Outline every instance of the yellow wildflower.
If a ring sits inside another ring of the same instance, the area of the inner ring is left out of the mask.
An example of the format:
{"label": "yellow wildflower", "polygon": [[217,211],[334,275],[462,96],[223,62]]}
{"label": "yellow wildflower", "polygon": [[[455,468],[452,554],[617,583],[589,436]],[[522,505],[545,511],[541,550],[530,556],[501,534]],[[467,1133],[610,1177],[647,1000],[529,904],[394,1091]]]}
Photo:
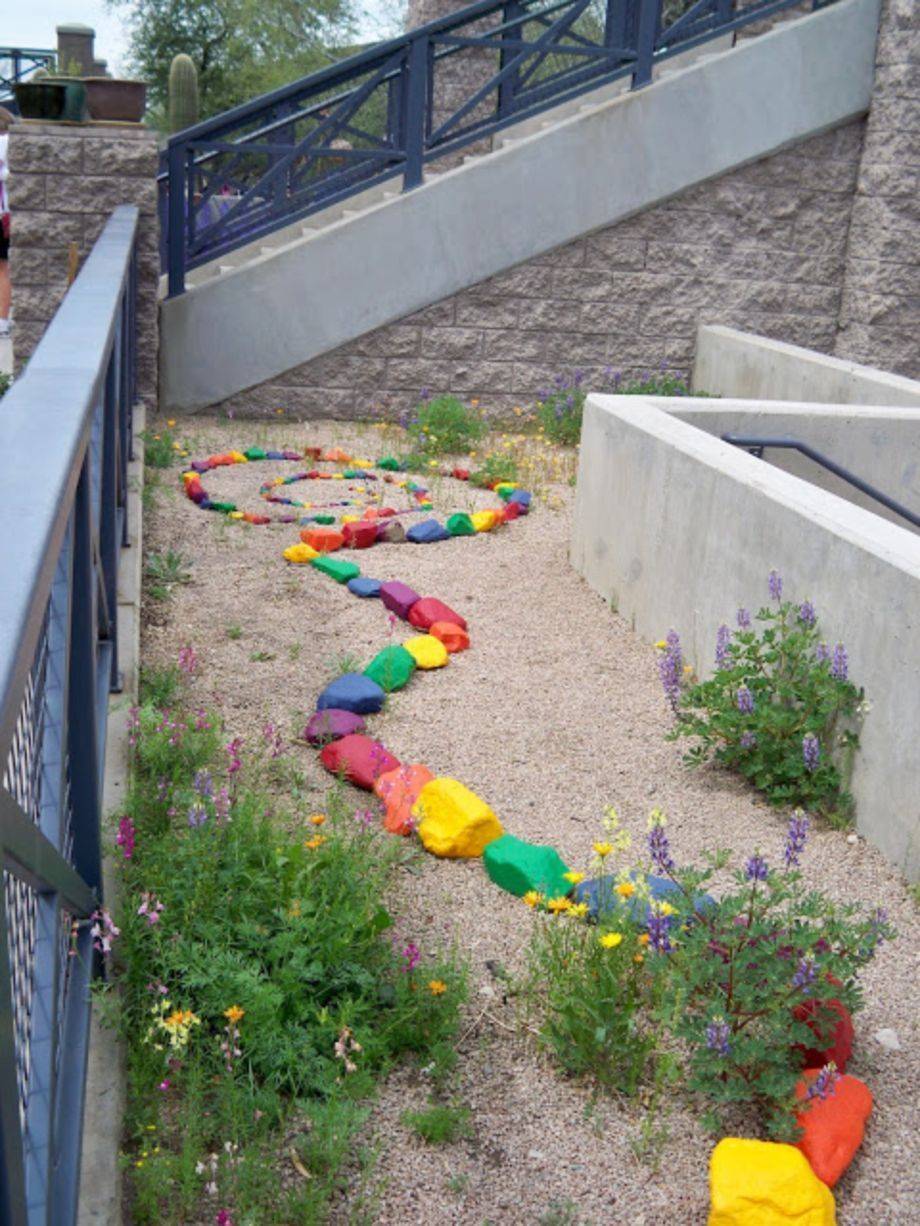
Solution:
{"label": "yellow wildflower", "polygon": [[568,914],[578,918],[583,918],[587,917],[589,910],[589,905],[585,902],[570,905]]}
{"label": "yellow wildflower", "polygon": [[609,842],[604,841],[600,842],[596,842],[592,844],[593,849],[597,856],[603,859],[610,855],[614,850],[613,844]]}
{"label": "yellow wildflower", "polygon": [[565,897],[560,896],[558,897],[550,898],[547,903],[548,910],[553,914],[558,914],[571,909],[572,905],[571,901]]}
{"label": "yellow wildflower", "polygon": [[641,965],[644,961],[644,955],[640,953],[635,955],[633,960],[637,965]]}
{"label": "yellow wildflower", "polygon": [[326,816],[322,814],[312,814],[309,819],[309,823],[315,826],[320,826],[324,824],[326,820]]}
{"label": "yellow wildflower", "polygon": [[168,427],[172,427],[176,425],[176,419],[167,419],[167,425]]}
{"label": "yellow wildflower", "polygon": [[304,847],[307,849],[314,850],[321,846],[326,840],[325,836],[321,835],[316,835],[309,839],[304,841]]}
{"label": "yellow wildflower", "polygon": [[576,885],[585,879],[585,874],[581,872],[570,871],[563,874],[564,879],[570,882],[571,884]]}
{"label": "yellow wildflower", "polygon": [[245,1010],[237,1005],[232,1005],[225,1010],[223,1015],[232,1025],[236,1025],[245,1015]]}
{"label": "yellow wildflower", "polygon": [[675,914],[675,908],[665,901],[661,901],[657,905],[656,909],[658,913],[664,916],[670,916]]}
{"label": "yellow wildflower", "polygon": [[617,932],[609,932],[604,934],[599,938],[599,942],[604,949],[614,949],[622,943],[623,937],[621,933]]}
{"label": "yellow wildflower", "polygon": [[615,886],[615,892],[621,897],[625,899],[631,897],[636,891],[635,885],[630,881],[624,881]]}
{"label": "yellow wildflower", "polygon": [[523,902],[528,906],[533,908],[539,905],[544,899],[544,895],[536,890],[528,890],[522,897]]}
{"label": "yellow wildflower", "polygon": [[644,946],[649,944],[650,937],[648,933],[641,933],[637,939],[639,944]]}
{"label": "yellow wildflower", "polygon": [[665,639],[661,639],[656,641],[654,645],[657,649],[663,650],[667,648],[668,645]]}
{"label": "yellow wildflower", "polygon": [[428,989],[432,995],[437,996],[443,995],[447,990],[447,986],[442,980],[434,979],[428,982]]}

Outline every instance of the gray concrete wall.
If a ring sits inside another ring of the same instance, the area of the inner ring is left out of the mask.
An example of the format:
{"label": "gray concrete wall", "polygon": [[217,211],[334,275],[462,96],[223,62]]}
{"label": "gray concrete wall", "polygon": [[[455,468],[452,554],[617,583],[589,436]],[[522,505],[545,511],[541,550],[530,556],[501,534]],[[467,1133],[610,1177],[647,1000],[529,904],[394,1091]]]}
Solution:
{"label": "gray concrete wall", "polygon": [[920,538],[803,480],[756,460],[672,415],[682,402],[593,395],[586,404],[570,560],[586,581],[648,640],[659,639],[671,626],[679,631],[687,656],[703,676],[711,670],[716,630],[740,605],[756,606],[764,595],[769,569],[780,570],[788,595],[813,599],[830,641],[844,641],[849,653],[852,676],[873,704],[864,724],[852,782],[859,830],[911,878],[920,876],[920,796],[916,784],[916,739],[920,721],[920,688],[914,684],[920,652]]}
{"label": "gray concrete wall", "polygon": [[883,405],[920,407],[920,382],[873,367],[819,353],[809,349],[718,325],[702,325],[698,332],[692,379],[693,390],[703,390],[725,397],[745,399],[810,401],[822,404]]}
{"label": "gray concrete wall", "polygon": [[[584,267],[559,283],[551,257],[538,269],[533,258],[684,192],[683,205],[668,216],[669,225],[647,226],[648,213],[602,236],[599,258],[615,268],[622,253],[626,269],[645,264],[649,243],[684,241],[686,263],[669,264],[653,256],[650,270],[671,286],[702,264],[714,272],[708,245],[739,228],[752,237],[772,228],[785,238],[784,260],[769,244],[738,269],[748,252],[732,253],[739,276],[736,303],[746,301],[751,327],[764,309],[795,310],[789,299],[749,289],[751,277],[772,277],[777,266],[790,281],[801,276],[803,245],[819,261],[845,241],[853,134],[835,135],[822,147],[829,160],[841,160],[837,176],[801,166],[797,183],[812,183],[811,197],[798,217],[801,190],[794,187],[791,206],[785,192],[727,190],[714,198],[723,225],[691,214],[712,210],[707,188],[688,189],[862,114],[870,103],[878,0],[842,0],[834,5],[620,98],[512,145],[315,236],[281,254],[270,255],[163,304],[163,390],[167,410],[206,407],[260,384],[258,399],[278,405],[277,382],[303,363],[398,319],[411,329],[398,339],[412,351],[414,321],[402,318],[424,308],[453,322],[453,304],[438,301],[501,273],[498,284],[480,285],[480,297],[501,295],[501,276],[563,299],[578,313],[581,347],[563,341],[557,346],[506,344],[504,380],[484,355],[472,370],[477,332],[433,342],[429,362],[402,364],[385,340],[382,357],[396,359],[389,385],[381,387],[378,370],[350,353],[335,356],[354,372],[345,388],[327,381],[288,411],[339,416],[360,399],[365,412],[370,389],[416,396],[424,384],[503,396],[506,403],[539,385],[538,350],[546,363],[603,365],[607,361],[605,316],[619,309],[623,337],[638,331],[656,335],[659,358],[675,321],[692,337],[699,313],[674,287],[667,309],[648,310],[647,298],[629,293],[632,275],[613,287]],[[815,281],[805,308],[828,313],[824,344],[833,344],[840,280],[812,268]],[[554,334],[561,320],[555,307],[530,317],[541,332]],[[445,367],[460,355],[467,373],[451,376]],[[514,363],[526,364],[527,377],[507,379]],[[596,304],[581,309],[579,299],[588,284]],[[836,190],[840,198],[833,208],[814,206]],[[726,309],[725,299],[713,294],[714,311]],[[754,166],[747,188],[763,182]],[[812,237],[800,245],[798,229]]]}

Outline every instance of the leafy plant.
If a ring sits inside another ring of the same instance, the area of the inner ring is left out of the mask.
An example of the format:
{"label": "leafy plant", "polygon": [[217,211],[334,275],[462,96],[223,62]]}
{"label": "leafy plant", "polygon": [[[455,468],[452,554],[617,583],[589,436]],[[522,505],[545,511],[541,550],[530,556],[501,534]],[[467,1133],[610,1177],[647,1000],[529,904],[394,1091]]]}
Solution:
{"label": "leafy plant", "polygon": [[434,1104],[422,1111],[405,1111],[401,1118],[403,1123],[412,1129],[429,1145],[451,1144],[472,1134],[471,1113],[468,1108],[446,1104]]}
{"label": "leafy plant", "polygon": [[232,641],[237,641],[242,637],[243,633],[242,627],[238,624],[230,624],[226,629],[226,637]]}
{"label": "leafy plant", "polygon": [[414,417],[407,426],[408,432],[414,441],[417,451],[427,459],[436,455],[465,453],[486,433],[486,424],[475,402],[468,406],[455,396],[442,395],[422,402],[418,407]]}
{"label": "leafy plant", "polygon": [[747,609],[738,610],[736,629],[720,626],[716,647],[716,670],[709,680],[685,687],[679,638],[673,631],[661,645],[660,672],[666,692],[678,719],[669,739],[692,737],[698,742],[683,756],[688,765],[700,765],[711,757],[747,778],[775,805],[799,805],[837,821],[846,820],[853,803],[843,784],[859,739],[853,724],[862,709],[862,692],[849,680],[847,654],[842,642],[831,649],[822,640],[816,612],[811,602],[782,601],[782,579],[773,571],[769,582],[774,604],[760,609],[755,618],[764,628],[755,630]]}
{"label": "leafy plant", "polygon": [[9,389],[12,384],[13,380],[11,375],[5,372],[0,372],[0,398],[2,398]]}
{"label": "leafy plant", "polygon": [[684,379],[664,368],[656,372],[641,375],[636,378],[624,378],[622,372],[607,367],[591,389],[584,386],[585,374],[579,370],[570,375],[560,375],[555,378],[553,387],[541,392],[536,408],[536,418],[545,436],[555,443],[572,446],[580,440],[584,403],[588,392],[594,390],[620,395],[642,395],[667,397],[694,396],[707,397],[707,392],[692,392]]}
{"label": "leafy plant", "polygon": [[500,481],[516,481],[519,477],[519,465],[517,459],[512,454],[497,452],[490,452],[484,458],[480,468],[470,473],[470,482],[474,485],[481,487],[489,487]]}
{"label": "leafy plant", "polygon": [[145,576],[148,582],[147,591],[151,598],[157,600],[165,600],[170,596],[175,586],[188,584],[191,580],[191,573],[187,568],[191,563],[180,553],[169,548],[165,552],[149,551],[145,561]]}
{"label": "leafy plant", "polygon": [[158,469],[168,468],[175,464],[183,450],[168,426],[155,432],[149,430],[143,431],[140,437],[144,440],[144,462],[147,467]]}

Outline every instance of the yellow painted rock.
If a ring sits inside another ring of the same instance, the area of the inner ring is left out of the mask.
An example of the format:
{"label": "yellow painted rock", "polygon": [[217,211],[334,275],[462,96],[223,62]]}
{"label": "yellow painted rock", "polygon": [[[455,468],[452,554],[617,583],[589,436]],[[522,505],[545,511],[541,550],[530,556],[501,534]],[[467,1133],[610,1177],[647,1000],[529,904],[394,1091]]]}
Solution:
{"label": "yellow painted rock", "polygon": [[489,843],[502,836],[503,828],[494,813],[485,802],[456,780],[444,777],[434,779],[423,787],[412,809],[421,841],[427,850],[436,856],[452,858],[478,857]]}
{"label": "yellow painted rock", "polygon": [[359,522],[359,517],[355,515],[343,515],[340,520],[341,524]]}
{"label": "yellow painted rock", "polygon": [[405,641],[402,645],[412,656],[418,668],[425,669],[433,669],[442,667],[448,663],[449,655],[445,646],[441,641],[432,635],[426,634],[417,636]]}
{"label": "yellow painted rock", "polygon": [[499,517],[495,510],[482,510],[474,513],[470,517],[476,532],[482,532],[489,531],[497,524]]}
{"label": "yellow painted rock", "polygon": [[247,463],[248,459],[244,454],[235,450],[229,453],[230,456],[235,463]]}
{"label": "yellow painted rock", "polygon": [[710,1164],[711,1208],[707,1226],[836,1226],[834,1195],[814,1173],[804,1155],[792,1145],[737,1138],[724,1138],[714,1149]]}
{"label": "yellow painted rock", "polygon": [[306,543],[297,543],[290,546],[283,551],[283,557],[289,562],[303,564],[311,562],[313,559],[319,556],[318,552]]}

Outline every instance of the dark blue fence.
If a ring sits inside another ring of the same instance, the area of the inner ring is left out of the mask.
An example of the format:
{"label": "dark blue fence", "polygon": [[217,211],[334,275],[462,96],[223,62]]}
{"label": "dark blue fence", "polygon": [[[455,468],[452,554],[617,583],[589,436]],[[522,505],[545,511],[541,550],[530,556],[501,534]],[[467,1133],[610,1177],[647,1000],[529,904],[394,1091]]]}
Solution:
{"label": "dark blue fence", "polygon": [[[163,155],[159,180],[163,263],[171,297],[184,292],[186,271],[390,178],[402,176],[404,191],[421,185],[425,164],[609,81],[631,76],[633,89],[650,83],[655,65],[681,52],[802,4],[800,0],[533,0],[484,0],[172,136]],[[832,0],[811,0],[815,9]]]}
{"label": "dark blue fence", "polygon": [[12,91],[17,83],[26,80],[39,69],[54,69],[58,55],[52,50],[11,47],[0,47],[0,104],[15,112],[19,111]]}
{"label": "dark blue fence", "polygon": [[69,1226],[76,1218],[90,1006],[89,985],[95,970],[91,918],[101,903],[100,824],[108,694],[118,688],[117,578],[120,552],[126,543],[127,472],[135,394],[136,208],[116,208],[22,375],[0,402],[0,832],[5,906],[0,907],[0,1223]]}

